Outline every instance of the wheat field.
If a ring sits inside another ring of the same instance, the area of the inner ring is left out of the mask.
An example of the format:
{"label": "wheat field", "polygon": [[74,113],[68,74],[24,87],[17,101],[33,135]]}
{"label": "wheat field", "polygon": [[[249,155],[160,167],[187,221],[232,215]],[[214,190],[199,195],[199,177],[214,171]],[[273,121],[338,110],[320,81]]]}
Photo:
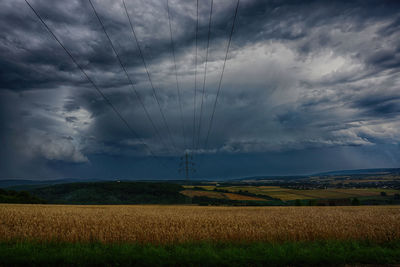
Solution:
{"label": "wheat field", "polygon": [[108,243],[119,242],[134,242],[160,244],[203,241],[241,242],[264,241],[274,242],[287,241],[344,240],[370,240],[376,242],[382,242],[400,240],[400,207],[396,206],[323,207],[215,207],[143,205],[116,206],[34,205],[0,204],[0,241],[23,240],[82,242],[88,242],[95,241]]}

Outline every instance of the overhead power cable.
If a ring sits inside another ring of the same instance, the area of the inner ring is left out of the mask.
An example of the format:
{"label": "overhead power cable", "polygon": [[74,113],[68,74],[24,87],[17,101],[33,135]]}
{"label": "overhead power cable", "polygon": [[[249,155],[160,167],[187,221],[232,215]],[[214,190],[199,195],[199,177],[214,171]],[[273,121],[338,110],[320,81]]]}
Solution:
{"label": "overhead power cable", "polygon": [[233,21],[228,43],[226,50],[225,57],[221,74],[218,87],[216,96],[213,107],[212,115],[211,115],[208,129],[205,144],[205,149],[207,149],[209,137],[213,122],[214,117],[219,96],[222,82],[226,64],[227,59],[230,46],[236,20],[239,4],[240,0],[237,0]]}
{"label": "overhead power cable", "polygon": [[167,0],[167,9],[169,25],[170,32],[170,36],[171,48],[173,57],[175,73],[176,85],[178,97],[178,101],[179,105],[181,119],[182,129],[184,140],[184,145],[185,149],[187,148],[186,141],[186,135],[185,131],[183,115],[182,107],[181,94],[178,79],[177,67],[176,62],[175,49],[174,45],[172,29],[170,12],[169,7],[169,0]]}
{"label": "overhead power cable", "polygon": [[197,88],[197,62],[198,42],[198,14],[199,4],[199,0],[196,0],[196,24],[195,43],[195,74],[194,93],[193,112],[193,134],[192,145],[192,149],[195,150],[195,141],[196,121],[196,116]]}
{"label": "overhead power cable", "polygon": [[[115,55],[128,80],[131,85],[131,88],[134,92],[142,106],[145,111],[146,115],[150,121],[154,130],[155,130],[161,141],[162,140],[163,140],[160,133],[159,132],[147,110],[139,94],[135,88],[133,83],[125,67],[120,58],[118,53],[115,48],[111,39],[106,30],[104,25],[93,4],[91,0],[89,0],[89,2],[94,12],[94,13],[98,20],[106,36]],[[164,122],[167,129],[168,134],[171,139],[172,146],[175,150],[177,148],[176,147],[172,139],[170,131],[166,120],[157,96],[156,92],[153,86],[153,96],[155,99],[157,103]],[[164,141],[162,141],[164,144],[165,145]]]}
{"label": "overhead power cable", "polygon": [[201,130],[202,119],[203,107],[206,80],[207,72],[208,54],[210,38],[211,28],[212,15],[213,7],[213,0],[211,0],[211,4],[210,11],[209,19],[208,36],[207,41],[206,52],[205,65],[203,82],[202,93],[201,103],[200,110],[199,122],[198,133],[197,144],[196,149],[198,148],[200,140]]}
{"label": "overhead power cable", "polygon": [[51,29],[49,28],[47,24],[40,15],[28,1],[29,0],[24,0],[40,21],[56,41],[63,49],[73,62],[86,78],[89,82],[111,108],[113,111],[122,122],[136,139],[138,139],[140,143],[146,147],[152,157],[159,160],[160,164],[167,167],[155,154],[150,148],[138,134],[112,103],[109,99],[100,89],[88,75],[81,65],[77,61],[65,46],[61,42]]}
{"label": "overhead power cable", "polygon": [[[151,76],[149,71],[140,45],[130,17],[124,0],[123,0],[123,4],[124,8],[126,14],[130,25],[131,31],[134,37],[139,53],[146,71],[147,76],[153,92],[154,95],[155,93],[155,88],[153,84]],[[170,133],[168,125],[167,127],[168,131],[170,140],[174,147],[176,149],[175,145]],[[164,122],[166,122],[165,118],[164,117]]]}

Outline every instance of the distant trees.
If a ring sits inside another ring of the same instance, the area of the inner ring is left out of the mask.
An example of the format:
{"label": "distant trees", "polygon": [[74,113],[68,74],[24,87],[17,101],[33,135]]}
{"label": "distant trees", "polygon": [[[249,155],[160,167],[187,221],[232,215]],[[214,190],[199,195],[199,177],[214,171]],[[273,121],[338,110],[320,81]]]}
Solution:
{"label": "distant trees", "polygon": [[351,204],[356,206],[361,204],[360,203],[360,202],[358,198],[354,198],[353,200],[352,198]]}
{"label": "distant trees", "polygon": [[308,201],[308,205],[311,206],[316,206],[317,204],[317,200],[316,199],[312,199]]}
{"label": "distant trees", "polygon": [[45,201],[30,194],[29,192],[25,191],[20,191],[8,190],[0,189],[0,203],[21,203],[34,204],[38,204],[45,203]]}
{"label": "distant trees", "polygon": [[32,190],[33,194],[48,201],[49,203],[62,204],[184,204],[188,202],[188,198],[179,192],[185,189],[180,185],[171,183],[159,182],[103,182],[81,183],[75,183],[54,185]]}

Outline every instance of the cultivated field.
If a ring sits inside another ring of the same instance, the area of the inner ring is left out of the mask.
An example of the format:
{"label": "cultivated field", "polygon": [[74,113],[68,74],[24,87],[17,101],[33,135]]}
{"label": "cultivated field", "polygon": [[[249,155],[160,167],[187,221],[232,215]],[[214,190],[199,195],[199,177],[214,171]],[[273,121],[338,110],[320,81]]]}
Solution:
{"label": "cultivated field", "polygon": [[218,207],[145,205],[125,206],[79,206],[57,205],[33,205],[1,204],[0,209],[0,241],[19,240],[62,241],[74,242],[97,241],[109,243],[114,242],[167,243],[172,243],[198,241],[226,241],[231,242],[244,241],[248,242],[257,241],[303,241],[326,240],[367,240],[378,242],[400,240],[400,206],[319,207]]}
{"label": "cultivated field", "polygon": [[[353,197],[370,197],[379,196],[381,192],[385,192],[388,195],[392,195],[396,193],[400,193],[400,190],[377,188],[338,189],[312,189],[304,190],[285,188],[277,186],[230,186],[226,187],[206,186],[197,186],[212,192],[216,188],[227,190],[231,192],[247,191],[254,194],[264,195],[269,197],[278,198],[284,201],[300,199],[336,199]],[[188,189],[194,188],[193,186],[183,186]],[[204,195],[208,194],[206,190],[203,194]]]}
{"label": "cultivated field", "polygon": [[266,201],[265,199],[256,197],[248,196],[232,193],[227,193],[211,191],[204,191],[188,190],[184,190],[180,192],[185,195],[190,197],[201,196],[212,198],[223,199],[235,200],[256,201]]}

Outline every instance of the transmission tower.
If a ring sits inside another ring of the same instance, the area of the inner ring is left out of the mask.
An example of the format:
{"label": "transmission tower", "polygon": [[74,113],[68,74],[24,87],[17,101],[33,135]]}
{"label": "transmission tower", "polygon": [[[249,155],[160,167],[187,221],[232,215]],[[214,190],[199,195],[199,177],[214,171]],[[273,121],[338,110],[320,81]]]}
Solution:
{"label": "transmission tower", "polygon": [[180,173],[184,172],[186,180],[189,180],[189,174],[192,173],[196,172],[195,167],[194,169],[195,164],[193,161],[193,156],[188,154],[189,153],[185,152],[185,155],[181,157],[181,161],[179,171]]}

